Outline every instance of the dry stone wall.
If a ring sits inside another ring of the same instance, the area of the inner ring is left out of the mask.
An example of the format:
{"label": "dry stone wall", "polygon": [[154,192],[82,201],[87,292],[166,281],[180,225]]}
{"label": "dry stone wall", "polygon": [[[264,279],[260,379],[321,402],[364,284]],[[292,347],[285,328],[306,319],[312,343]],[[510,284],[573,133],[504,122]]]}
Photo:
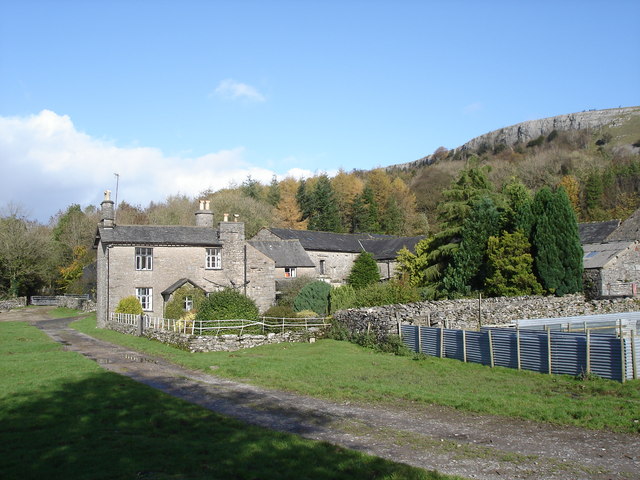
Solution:
{"label": "dry stone wall", "polygon": [[371,332],[381,339],[390,334],[398,334],[398,323],[459,329],[477,329],[481,325],[495,325],[508,324],[518,319],[560,317],[636,311],[640,310],[640,301],[630,298],[606,300],[586,300],[583,295],[569,295],[561,297],[544,297],[538,296],[451,300],[422,302],[337,311],[333,316],[335,320],[350,331],[357,333]]}
{"label": "dry stone wall", "polygon": [[[269,344],[300,342],[315,341],[316,336],[320,336],[320,329],[310,329],[306,331],[275,333],[269,333],[265,335],[221,335],[217,336],[211,335],[195,335],[156,329],[147,329],[143,331],[143,336],[187,351],[194,352],[233,351]],[[137,335],[139,330],[139,326],[125,324],[108,320],[106,327],[124,334]]]}
{"label": "dry stone wall", "polygon": [[16,298],[8,299],[4,300],[0,300],[0,312],[7,311],[17,308],[27,306],[27,297],[18,297]]}

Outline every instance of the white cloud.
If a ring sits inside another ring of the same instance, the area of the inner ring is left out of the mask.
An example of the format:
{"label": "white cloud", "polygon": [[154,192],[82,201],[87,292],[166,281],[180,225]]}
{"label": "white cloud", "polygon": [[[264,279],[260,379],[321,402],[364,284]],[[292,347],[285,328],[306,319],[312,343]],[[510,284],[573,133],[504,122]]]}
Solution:
{"label": "white cloud", "polygon": [[214,91],[215,94],[220,97],[235,100],[239,99],[257,102],[263,102],[267,100],[257,89],[249,85],[230,79],[225,79],[220,82]]}
{"label": "white cloud", "polygon": [[[45,110],[38,114],[25,117],[0,117],[0,207],[11,203],[24,205],[34,219],[45,222],[58,211],[74,203],[99,205],[104,189],[115,189],[115,173],[119,174],[119,201],[124,200],[131,204],[145,206],[151,201],[163,201],[167,196],[179,193],[193,197],[206,189],[217,190],[234,182],[239,184],[248,176],[267,184],[275,172],[249,163],[245,159],[245,151],[242,147],[210,153],[199,157],[165,156],[159,149],[146,147],[123,148],[106,141],[97,139],[77,130],[69,117]],[[292,171],[291,175],[301,175],[299,171]]]}
{"label": "white cloud", "polygon": [[483,103],[479,102],[475,102],[465,106],[463,110],[465,114],[472,114],[479,111],[483,109],[484,107]]}

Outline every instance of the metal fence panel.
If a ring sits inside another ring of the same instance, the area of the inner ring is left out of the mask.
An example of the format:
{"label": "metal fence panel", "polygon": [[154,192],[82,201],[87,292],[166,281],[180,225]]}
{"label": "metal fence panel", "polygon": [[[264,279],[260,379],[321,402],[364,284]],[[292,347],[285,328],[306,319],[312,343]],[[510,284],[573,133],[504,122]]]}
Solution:
{"label": "metal fence panel", "polygon": [[622,371],[622,345],[621,340],[613,336],[601,335],[591,335],[590,344],[591,372],[601,377],[621,381],[623,380]]}
{"label": "metal fence panel", "polygon": [[559,332],[551,334],[552,369],[552,373],[559,374],[578,375],[587,372],[587,346],[586,335],[582,334],[577,334]]}
{"label": "metal fence panel", "polygon": [[491,358],[488,340],[488,335],[484,332],[466,331],[467,361],[487,365],[491,365]]}
{"label": "metal fence panel", "polygon": [[464,360],[464,335],[462,330],[444,329],[444,356],[447,358],[451,358],[459,360]]}
{"label": "metal fence panel", "polygon": [[404,344],[410,349],[414,352],[419,352],[418,343],[418,337],[419,327],[414,325],[410,325],[403,324],[401,327],[401,337]]}
{"label": "metal fence panel", "polygon": [[640,341],[632,345],[631,339],[620,339],[613,335],[573,333],[556,331],[520,330],[501,328],[484,328],[481,332],[410,326],[402,326],[402,337],[405,344],[414,351],[418,351],[433,356],[441,356],[483,364],[524,369],[544,373],[579,375],[589,371],[601,377],[621,381],[633,378],[634,371],[633,358],[637,362],[640,355]]}

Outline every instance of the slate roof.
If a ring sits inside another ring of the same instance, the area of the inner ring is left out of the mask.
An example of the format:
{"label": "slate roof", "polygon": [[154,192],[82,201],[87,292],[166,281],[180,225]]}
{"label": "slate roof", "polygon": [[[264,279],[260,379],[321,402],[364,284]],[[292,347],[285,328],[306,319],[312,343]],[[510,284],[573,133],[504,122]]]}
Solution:
{"label": "slate roof", "polygon": [[218,236],[218,231],[207,227],[183,226],[161,226],[139,225],[119,225],[113,228],[109,228],[99,227],[96,236],[93,247],[97,246],[99,239],[105,244],[144,245],[175,245],[198,246],[220,246],[221,242]]}
{"label": "slate roof", "polygon": [[583,265],[585,269],[603,268],[606,264],[622,252],[634,245],[635,242],[630,242],[616,242],[592,244],[583,245],[584,254],[583,259]]}
{"label": "slate roof", "polygon": [[619,227],[607,237],[607,241],[631,241],[640,240],[640,209],[637,209],[631,216],[621,223]]}
{"label": "slate roof", "polygon": [[367,252],[372,253],[376,260],[394,260],[397,256],[397,252],[403,248],[407,248],[410,252],[415,252],[415,245],[425,237],[419,236],[417,237],[397,237],[379,238],[371,240],[362,240],[362,244]]}
{"label": "slate roof", "polygon": [[276,268],[293,267],[315,267],[315,265],[306,252],[298,240],[286,240],[282,241],[249,241],[248,243],[273,260]]}
{"label": "slate roof", "polygon": [[610,220],[612,221],[582,223],[578,224],[578,227],[580,240],[583,245],[600,243],[606,241],[607,237],[613,233],[617,229],[620,224],[620,220]]}
{"label": "slate roof", "polygon": [[305,250],[352,253],[359,253],[364,250],[372,253],[377,260],[395,259],[398,250],[405,246],[410,250],[414,250],[416,243],[425,237],[402,237],[387,235],[365,233],[357,234],[348,234],[276,228],[268,228],[271,233],[284,240],[298,240]]}

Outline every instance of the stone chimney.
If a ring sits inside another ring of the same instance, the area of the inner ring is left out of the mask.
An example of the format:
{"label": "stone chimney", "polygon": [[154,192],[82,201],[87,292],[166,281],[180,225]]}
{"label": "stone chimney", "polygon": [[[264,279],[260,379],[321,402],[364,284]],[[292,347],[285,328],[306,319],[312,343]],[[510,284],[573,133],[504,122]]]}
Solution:
{"label": "stone chimney", "polygon": [[210,200],[200,200],[199,204],[199,209],[196,213],[196,226],[200,227],[213,228],[213,219],[214,215],[210,208]]}
{"label": "stone chimney", "polygon": [[111,191],[107,189],[104,193],[104,199],[101,204],[101,215],[100,226],[107,228],[113,228],[115,225],[115,217],[114,202],[110,198]]}

